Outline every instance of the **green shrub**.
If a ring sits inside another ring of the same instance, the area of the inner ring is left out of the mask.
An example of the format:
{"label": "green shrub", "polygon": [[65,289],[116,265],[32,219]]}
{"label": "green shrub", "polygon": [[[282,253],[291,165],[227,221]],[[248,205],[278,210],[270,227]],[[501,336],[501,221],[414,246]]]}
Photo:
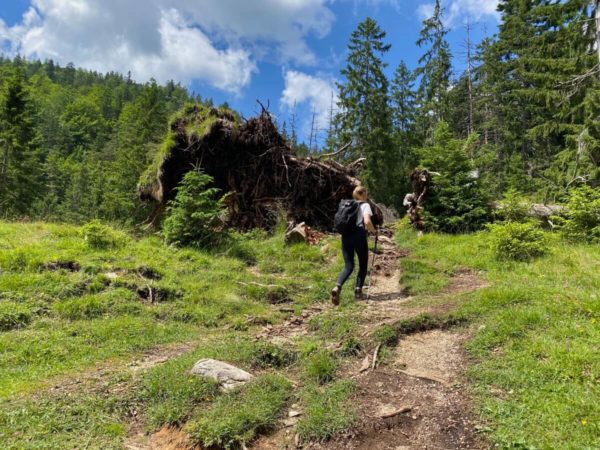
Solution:
{"label": "green shrub", "polygon": [[595,189],[588,186],[582,186],[571,191],[569,197],[563,217],[555,217],[554,220],[562,234],[568,239],[573,241],[596,242],[600,242],[600,189]]}
{"label": "green shrub", "polygon": [[337,433],[347,430],[355,423],[357,416],[349,401],[350,397],[354,391],[355,385],[351,380],[342,380],[331,384],[325,388],[312,385],[307,387],[301,395],[304,413],[297,425],[297,432],[303,441],[316,440],[325,440],[331,438]]}
{"label": "green shrub", "polygon": [[169,243],[182,246],[208,247],[217,243],[223,235],[216,229],[223,209],[223,199],[217,200],[218,189],[208,187],[213,181],[212,177],[197,170],[191,170],[184,177],[176,189],[177,193],[175,199],[171,201],[167,209],[167,216],[163,225],[163,233],[165,240]]}
{"label": "green shrub", "polygon": [[498,259],[525,261],[545,254],[548,250],[548,240],[546,235],[540,228],[533,224],[529,223],[521,223],[510,222],[503,224],[489,225],[491,245],[494,252]]}
{"label": "green shrub", "polygon": [[252,381],[242,388],[217,398],[211,407],[200,411],[197,417],[188,422],[187,430],[193,438],[205,447],[219,446],[228,449],[249,442],[256,437],[258,431],[274,427],[282,412],[292,391],[291,383],[281,376],[275,375],[264,375]]}
{"label": "green shrub", "polygon": [[218,393],[218,385],[215,381],[189,373],[189,362],[187,358],[181,358],[156,367],[149,371],[144,377],[143,385],[139,396],[147,405],[147,413],[151,427],[158,427],[163,425],[180,423],[191,414],[195,405],[205,401],[212,400]]}
{"label": "green shrub", "polygon": [[319,383],[320,384],[324,384],[333,380],[337,369],[337,362],[332,354],[325,350],[320,350],[310,355],[304,363],[304,369],[307,377],[311,380]]}
{"label": "green shrub", "polygon": [[99,221],[92,221],[85,225],[81,229],[81,235],[89,247],[95,249],[106,249],[120,246],[124,240],[124,236],[111,228],[103,224]]}
{"label": "green shrub", "polygon": [[441,122],[435,131],[432,145],[421,150],[422,159],[421,163],[426,167],[440,173],[433,178],[424,209],[425,220],[427,229],[451,233],[462,233],[480,229],[489,221],[491,214],[489,195],[483,187],[475,172],[475,167],[469,155],[477,141],[477,136],[474,132],[466,141],[454,139],[446,122]]}
{"label": "green shrub", "polygon": [[495,217],[501,221],[512,222],[523,222],[527,220],[529,208],[529,204],[526,199],[515,190],[510,188],[503,196],[503,199],[499,202],[497,210],[495,212]]}
{"label": "green shrub", "polygon": [[0,301],[0,331],[6,331],[27,326],[31,322],[32,316],[30,309],[23,305],[9,301]]}

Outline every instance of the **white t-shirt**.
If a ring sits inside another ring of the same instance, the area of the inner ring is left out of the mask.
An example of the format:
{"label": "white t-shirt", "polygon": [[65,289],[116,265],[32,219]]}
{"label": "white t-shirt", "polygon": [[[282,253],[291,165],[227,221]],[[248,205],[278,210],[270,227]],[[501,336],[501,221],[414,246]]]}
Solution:
{"label": "white t-shirt", "polygon": [[369,203],[367,202],[359,202],[360,204],[360,208],[361,214],[358,214],[357,221],[357,226],[365,228],[363,217],[366,215],[373,216],[373,213]]}

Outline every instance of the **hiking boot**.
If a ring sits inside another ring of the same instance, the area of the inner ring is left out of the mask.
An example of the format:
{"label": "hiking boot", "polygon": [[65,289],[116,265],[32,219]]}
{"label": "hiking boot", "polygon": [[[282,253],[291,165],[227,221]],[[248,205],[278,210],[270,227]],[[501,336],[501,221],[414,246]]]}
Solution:
{"label": "hiking boot", "polygon": [[340,288],[341,287],[337,286],[333,288],[331,292],[331,298],[332,304],[336,306],[340,304]]}
{"label": "hiking boot", "polygon": [[361,300],[363,299],[363,295],[362,288],[358,287],[356,289],[355,287],[354,295],[356,300]]}

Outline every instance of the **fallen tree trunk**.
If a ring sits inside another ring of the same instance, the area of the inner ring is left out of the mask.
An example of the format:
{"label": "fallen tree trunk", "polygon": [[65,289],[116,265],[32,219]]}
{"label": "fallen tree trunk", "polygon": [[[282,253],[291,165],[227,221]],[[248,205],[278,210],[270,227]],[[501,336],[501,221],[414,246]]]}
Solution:
{"label": "fallen tree trunk", "polygon": [[[227,224],[240,229],[263,228],[272,228],[281,214],[285,215],[285,219],[296,223],[305,222],[313,227],[332,230],[335,212],[340,201],[351,197],[353,189],[360,184],[353,170],[333,161],[297,157],[286,140],[280,135],[268,112],[264,108],[260,115],[244,122],[226,109],[210,109],[200,105],[192,105],[171,123],[169,135],[161,151],[140,181],[139,192],[142,199],[156,202],[158,211],[175,197],[177,185],[189,170],[199,168],[212,177],[216,186],[223,192],[228,210]],[[375,214],[381,215],[379,208],[375,207]]]}

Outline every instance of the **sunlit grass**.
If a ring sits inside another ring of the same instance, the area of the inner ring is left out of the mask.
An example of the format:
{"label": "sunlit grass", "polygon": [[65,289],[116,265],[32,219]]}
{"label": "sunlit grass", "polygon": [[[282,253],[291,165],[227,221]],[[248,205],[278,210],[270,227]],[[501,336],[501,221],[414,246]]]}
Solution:
{"label": "sunlit grass", "polygon": [[[528,262],[501,262],[495,258],[489,246],[487,233],[460,236],[428,235],[418,239],[412,232],[404,230],[397,237],[399,243],[411,249],[410,260],[427,264],[449,274],[458,266],[481,270],[489,285],[479,291],[460,295],[456,314],[476,324],[477,331],[467,348],[476,360],[469,370],[481,414],[488,421],[490,437],[502,448],[592,449],[600,447],[600,353],[597,346],[600,341],[600,249],[596,246],[570,245],[551,235],[550,254]],[[429,294],[424,283],[415,282],[422,270],[404,275],[422,294]],[[438,285],[432,282],[432,290],[438,290]],[[410,262],[403,265],[405,269],[412,267]]]}

